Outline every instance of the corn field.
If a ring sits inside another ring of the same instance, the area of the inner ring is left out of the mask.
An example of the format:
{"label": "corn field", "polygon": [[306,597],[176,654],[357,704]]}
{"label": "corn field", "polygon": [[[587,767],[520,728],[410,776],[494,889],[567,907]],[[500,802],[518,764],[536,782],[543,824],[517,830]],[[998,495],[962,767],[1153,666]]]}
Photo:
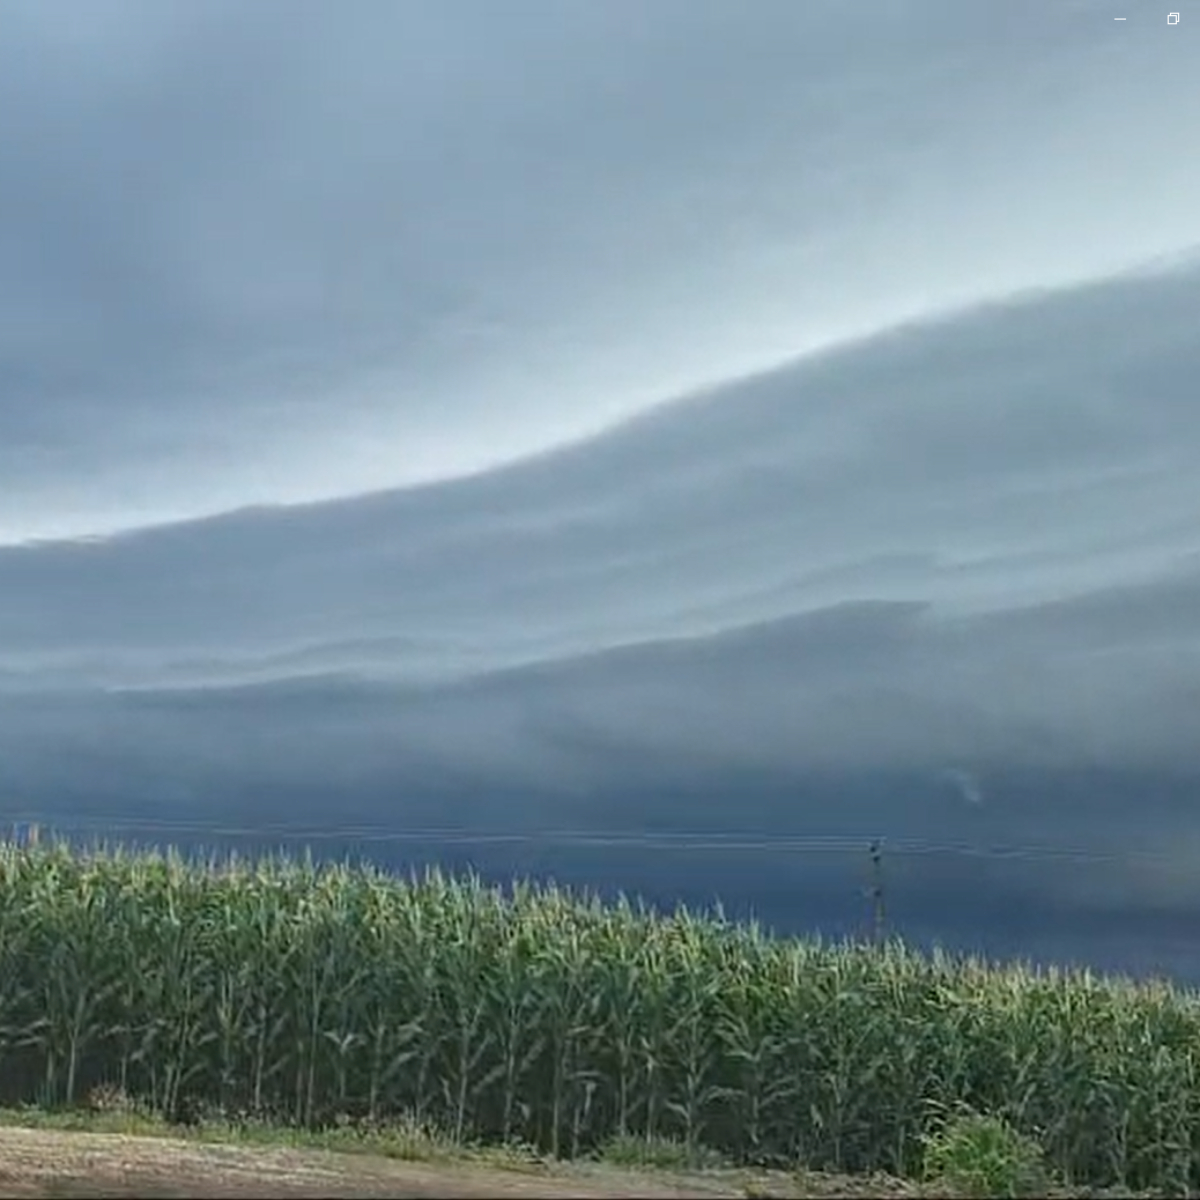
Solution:
{"label": "corn field", "polygon": [[1181,1189],[1200,1184],[1200,1009],[1187,993],[1069,973],[995,969],[974,961],[919,955],[896,943],[874,947],[770,939],[754,929],[681,913],[667,917],[529,886],[503,891],[435,874],[402,882],[371,870],[278,860],[187,862],[177,856],[0,844],[0,1103],[72,1106],[99,1084],[118,1088],[167,1114],[187,1103],[310,1126],[340,1118],[417,1118],[466,1141],[521,1141],[562,1157],[583,1154],[618,1136],[669,1137],[746,1162],[910,1174],[919,1168],[922,1135],[961,1103],[1037,1135],[1050,1163],[1069,1183]]}

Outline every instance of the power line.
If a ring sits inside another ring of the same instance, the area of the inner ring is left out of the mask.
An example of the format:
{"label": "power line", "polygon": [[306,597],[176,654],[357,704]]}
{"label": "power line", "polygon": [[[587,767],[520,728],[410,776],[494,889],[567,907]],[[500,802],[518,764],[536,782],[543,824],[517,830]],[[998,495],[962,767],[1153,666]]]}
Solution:
{"label": "power line", "polygon": [[[273,825],[227,825],[209,821],[154,818],[113,820],[94,817],[61,817],[39,812],[6,813],[7,824],[34,826],[63,833],[124,834],[134,836],[169,835],[293,843],[437,844],[443,846],[545,845],[562,847],[647,849],[686,852],[762,853],[792,854],[821,853],[859,855],[871,838],[865,835],[767,835],[750,831],[536,830],[507,831],[468,829],[447,826],[398,829],[374,825],[331,827],[304,827]],[[988,844],[888,838],[887,857],[947,855],[972,858],[1095,862],[1172,861],[1168,852],[1144,850],[1109,851],[1094,847],[1047,844]]]}

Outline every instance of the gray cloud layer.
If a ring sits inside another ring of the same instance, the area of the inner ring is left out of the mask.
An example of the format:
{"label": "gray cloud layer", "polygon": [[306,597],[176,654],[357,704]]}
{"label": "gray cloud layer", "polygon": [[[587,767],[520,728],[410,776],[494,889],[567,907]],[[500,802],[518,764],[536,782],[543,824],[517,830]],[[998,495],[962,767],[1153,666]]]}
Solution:
{"label": "gray cloud layer", "polygon": [[257,503],[344,495],[461,473],[586,432],[676,393],[769,367],[821,342],[1017,288],[1104,274],[1118,265],[1200,243],[1200,173],[1178,141],[1200,114],[1189,34],[1132,22],[1119,31],[1099,3],[913,4],[756,1],[750,18],[739,4],[453,0],[433,5],[283,3],[158,5],[145,0],[96,0],[85,16],[50,0],[16,0],[6,6],[0,80],[0,541],[110,529]]}
{"label": "gray cloud layer", "polygon": [[[76,819],[329,820],[510,829],[748,827],[764,834],[1055,842],[1151,856],[1069,871],[1039,862],[972,874],[977,901],[964,902],[961,861],[901,872],[912,929],[988,930],[1004,945],[1102,949],[1105,922],[1121,924],[1121,962],[1182,955],[1178,936],[1200,907],[1189,869],[1200,716],[1200,170],[1179,139],[1200,117],[1192,26],[1113,21],[1105,3],[840,3],[556,0],[172,5],[9,0],[0,50],[0,794],[13,805]],[[845,884],[827,870],[795,883],[793,864],[667,869],[634,853],[555,860],[578,874],[686,895],[702,875],[801,924]]]}
{"label": "gray cloud layer", "polygon": [[939,616],[998,611],[1156,579],[1188,566],[1200,507],[1200,410],[1194,398],[1200,358],[1200,271],[1134,277],[984,309],[933,325],[909,327],[663,408],[592,441],[469,480],[310,507],[256,510],[97,542],[47,544],[0,550],[0,644],[11,669],[54,666],[99,683],[227,681],[303,667],[359,671],[413,682],[583,653],[619,644],[711,632],[854,600],[932,604]]}
{"label": "gray cloud layer", "polygon": [[[646,768],[691,780],[728,771],[917,771],[944,791],[989,790],[977,774],[1013,769],[1195,772],[1200,654],[1200,409],[1196,404],[1200,272],[1190,269],[1081,287],[898,331],[655,411],[597,440],[466,481],[305,508],[259,510],[102,541],[0,551],[0,645],[18,710],[40,688],[41,735],[13,716],[11,760],[44,761],[62,731],[52,689],[78,694],[62,711],[103,716],[105,754],[142,756],[141,746],[167,747],[178,778],[205,778],[204,756],[216,752],[246,778],[405,780],[418,791],[434,779],[455,778],[463,794],[497,788],[543,796],[549,815],[573,796],[616,792]],[[1128,841],[1132,829],[1161,834],[1144,806],[1056,822],[1061,835]],[[103,701],[79,689],[133,687],[151,690]],[[260,679],[267,691],[191,693]]]}

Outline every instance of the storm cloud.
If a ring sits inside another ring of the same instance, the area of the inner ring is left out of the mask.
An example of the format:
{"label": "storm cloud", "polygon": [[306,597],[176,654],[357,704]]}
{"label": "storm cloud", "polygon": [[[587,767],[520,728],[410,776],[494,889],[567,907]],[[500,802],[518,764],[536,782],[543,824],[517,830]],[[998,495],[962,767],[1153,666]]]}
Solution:
{"label": "storm cloud", "polygon": [[[716,892],[789,928],[854,926],[852,859],[794,876],[805,839],[891,839],[899,911],[916,936],[1200,974],[1179,933],[1200,909],[1188,871],[1200,753],[1200,172],[1178,139],[1200,114],[1192,24],[1114,23],[1105,4],[794,3],[552,2],[157,4],[97,0],[87,11],[19,0],[7,5],[0,54],[0,787],[10,811],[94,831],[236,829],[261,841],[310,827],[360,848],[427,827],[501,839],[468,862],[692,899]],[[666,869],[645,837],[724,836],[725,851],[691,847]],[[1047,852],[979,865],[964,856],[1006,844]],[[433,841],[421,854],[458,863],[457,843]]]}

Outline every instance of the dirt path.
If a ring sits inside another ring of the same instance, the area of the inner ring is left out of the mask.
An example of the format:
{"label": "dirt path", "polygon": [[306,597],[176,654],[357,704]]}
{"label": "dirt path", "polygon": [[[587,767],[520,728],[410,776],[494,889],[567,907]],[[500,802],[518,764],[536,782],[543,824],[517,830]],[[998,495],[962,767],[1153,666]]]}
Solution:
{"label": "dirt path", "polygon": [[703,1200],[720,1197],[826,1197],[911,1196],[917,1193],[899,1182],[817,1177],[802,1187],[789,1176],[753,1178],[743,1173],[680,1175],[663,1172],[636,1172],[602,1167],[505,1169],[469,1164],[413,1163],[366,1155],[205,1143],[162,1138],[0,1127],[0,1198],[166,1197],[200,1196],[232,1200],[260,1197],[415,1198],[557,1198],[692,1197]]}

